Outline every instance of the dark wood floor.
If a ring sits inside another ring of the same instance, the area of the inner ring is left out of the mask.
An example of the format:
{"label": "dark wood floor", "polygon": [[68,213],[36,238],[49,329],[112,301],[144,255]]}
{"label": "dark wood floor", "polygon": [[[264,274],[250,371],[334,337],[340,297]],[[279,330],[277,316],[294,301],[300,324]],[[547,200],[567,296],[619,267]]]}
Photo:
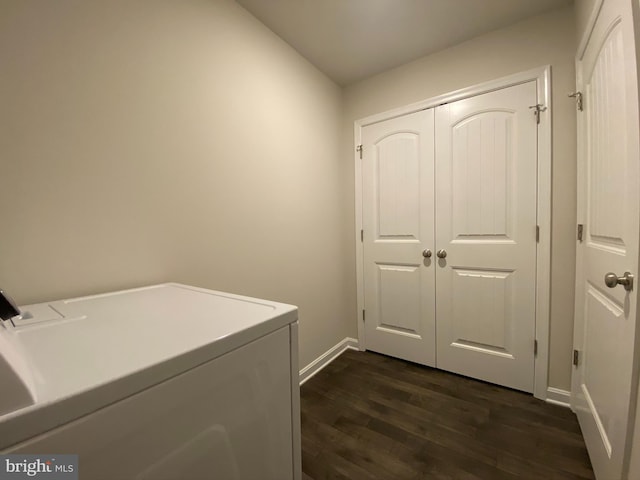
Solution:
{"label": "dark wood floor", "polygon": [[347,351],[301,387],[303,479],[379,479],[390,480],[413,479],[495,479],[594,479],[593,474],[576,418],[569,409],[548,404],[523,393],[369,352]]}

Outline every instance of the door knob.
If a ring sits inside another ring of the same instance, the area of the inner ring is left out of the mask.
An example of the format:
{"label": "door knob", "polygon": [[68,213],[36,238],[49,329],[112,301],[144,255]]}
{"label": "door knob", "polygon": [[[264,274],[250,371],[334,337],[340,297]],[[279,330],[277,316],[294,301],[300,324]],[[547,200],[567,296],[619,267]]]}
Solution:
{"label": "door knob", "polygon": [[610,272],[605,275],[604,279],[606,286],[610,288],[614,288],[618,285],[623,285],[626,291],[631,291],[633,288],[633,282],[634,276],[629,272],[625,272],[622,277],[618,277],[615,273]]}
{"label": "door knob", "polygon": [[436,254],[438,258],[442,258],[442,259],[446,258],[447,254],[446,250],[442,249],[440,249]]}
{"label": "door knob", "polygon": [[423,257],[426,258],[431,258],[432,254],[432,251],[429,249],[425,249],[422,253]]}

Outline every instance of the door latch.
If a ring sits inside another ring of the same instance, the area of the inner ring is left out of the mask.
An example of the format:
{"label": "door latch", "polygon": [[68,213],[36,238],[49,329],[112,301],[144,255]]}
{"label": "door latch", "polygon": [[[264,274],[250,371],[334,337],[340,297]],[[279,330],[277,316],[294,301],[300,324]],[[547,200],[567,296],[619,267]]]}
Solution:
{"label": "door latch", "polygon": [[568,97],[577,99],[576,100],[576,104],[579,111],[583,111],[583,96],[582,92],[577,91],[572,93],[568,94]]}
{"label": "door latch", "polygon": [[540,113],[546,111],[547,107],[541,104],[535,104],[537,105],[529,106],[529,109],[534,109],[534,114],[536,118],[536,123],[540,125]]}

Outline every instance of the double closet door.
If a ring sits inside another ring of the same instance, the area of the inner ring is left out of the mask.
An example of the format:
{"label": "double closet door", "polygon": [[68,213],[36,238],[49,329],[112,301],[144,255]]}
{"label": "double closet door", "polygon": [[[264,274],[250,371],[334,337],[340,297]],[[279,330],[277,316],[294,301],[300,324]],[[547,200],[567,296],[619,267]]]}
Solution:
{"label": "double closet door", "polygon": [[532,81],[362,127],[364,297],[366,349],[529,392],[533,392],[536,282],[537,122],[530,106],[537,104],[536,83]]}

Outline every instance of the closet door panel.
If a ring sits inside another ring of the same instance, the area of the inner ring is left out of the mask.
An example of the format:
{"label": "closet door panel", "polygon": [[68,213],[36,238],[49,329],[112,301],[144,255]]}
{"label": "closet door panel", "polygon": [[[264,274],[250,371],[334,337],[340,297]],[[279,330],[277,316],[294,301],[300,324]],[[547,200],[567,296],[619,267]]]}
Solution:
{"label": "closet door panel", "polygon": [[529,107],[537,103],[535,81],[443,105],[436,109],[436,249],[441,251],[436,268],[437,367],[443,369],[529,392],[533,391],[535,313],[537,129],[536,119]]}
{"label": "closet door panel", "polygon": [[433,153],[434,110],[427,110],[362,127],[363,154],[362,163],[363,179],[364,279],[366,323],[365,328],[367,349],[427,365],[435,366],[435,275],[432,259],[423,257],[424,249],[433,249],[434,238]]}

